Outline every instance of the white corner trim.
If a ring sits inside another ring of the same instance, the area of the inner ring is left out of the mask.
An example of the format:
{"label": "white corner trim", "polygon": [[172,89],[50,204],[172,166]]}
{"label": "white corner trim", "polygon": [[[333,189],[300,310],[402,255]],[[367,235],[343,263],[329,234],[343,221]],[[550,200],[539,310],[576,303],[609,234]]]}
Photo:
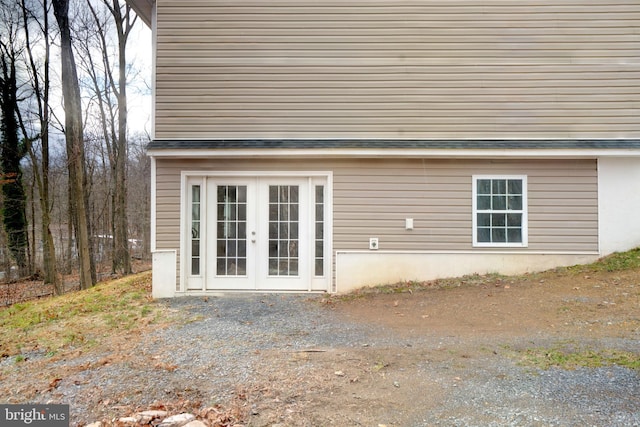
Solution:
{"label": "white corner trim", "polygon": [[156,251],[156,214],[157,210],[156,205],[156,159],[153,157],[151,157],[150,174],[151,174],[150,181],[150,193],[151,191],[150,200],[150,241],[151,239],[150,246],[151,252]]}
{"label": "white corner trim", "polygon": [[151,9],[151,20],[152,42],[152,52],[151,89],[151,138],[155,140],[156,132],[156,104],[157,72],[157,44],[158,46],[157,37],[158,32],[157,29],[157,2],[154,0]]}

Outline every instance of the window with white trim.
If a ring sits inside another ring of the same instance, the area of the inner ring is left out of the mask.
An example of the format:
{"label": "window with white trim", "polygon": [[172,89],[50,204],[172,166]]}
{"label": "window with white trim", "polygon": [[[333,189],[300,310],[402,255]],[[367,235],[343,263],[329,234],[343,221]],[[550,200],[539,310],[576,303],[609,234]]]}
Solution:
{"label": "window with white trim", "polygon": [[473,176],[473,245],[480,247],[525,247],[528,243],[527,216],[527,176],[520,176],[508,175],[504,176]]}

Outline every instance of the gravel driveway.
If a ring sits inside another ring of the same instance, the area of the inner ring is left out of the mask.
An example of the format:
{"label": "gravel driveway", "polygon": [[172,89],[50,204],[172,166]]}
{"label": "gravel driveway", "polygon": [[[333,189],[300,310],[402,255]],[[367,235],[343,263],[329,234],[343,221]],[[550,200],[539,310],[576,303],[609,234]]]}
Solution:
{"label": "gravel driveway", "polygon": [[[541,345],[553,339],[544,335],[506,341],[488,336],[467,339],[429,334],[408,337],[380,324],[365,323],[345,310],[334,310],[330,305],[321,303],[322,296],[266,294],[200,298],[179,298],[165,302],[170,308],[185,313],[189,321],[185,324],[164,328],[130,346],[135,357],[124,363],[113,362],[83,373],[83,377],[58,388],[78,401],[109,402],[141,408],[159,402],[180,399],[195,401],[202,406],[227,405],[234,400],[247,413],[246,426],[318,426],[331,425],[358,426],[640,426],[640,377],[637,371],[615,366],[569,370],[556,369],[542,370],[519,366],[505,349],[525,345]],[[606,345],[638,352],[637,340],[609,338]],[[72,409],[72,418],[82,423],[92,421],[86,418],[91,409],[76,405]],[[81,384],[92,384],[93,399],[79,399],[81,393],[90,393]]]}

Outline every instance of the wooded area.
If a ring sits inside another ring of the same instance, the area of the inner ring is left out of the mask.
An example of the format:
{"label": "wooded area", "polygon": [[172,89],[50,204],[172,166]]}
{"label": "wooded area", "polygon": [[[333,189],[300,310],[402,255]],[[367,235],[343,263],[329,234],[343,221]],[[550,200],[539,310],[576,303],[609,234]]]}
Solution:
{"label": "wooded area", "polygon": [[144,85],[139,72],[127,57],[127,45],[135,25],[143,25],[123,0],[0,0],[0,161],[1,183],[0,279],[9,282],[27,278],[36,279],[59,295],[65,291],[63,277],[77,274],[80,288],[92,287],[102,274],[123,275],[132,273],[132,259],[148,260],[150,254],[149,245],[149,160],[144,151],[150,137],[142,131],[130,132],[128,125],[128,84]]}

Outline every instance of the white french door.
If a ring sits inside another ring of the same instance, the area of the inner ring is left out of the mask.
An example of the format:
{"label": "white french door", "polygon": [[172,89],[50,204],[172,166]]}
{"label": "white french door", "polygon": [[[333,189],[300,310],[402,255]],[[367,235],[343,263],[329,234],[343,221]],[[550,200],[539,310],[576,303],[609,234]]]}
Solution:
{"label": "white french door", "polygon": [[206,289],[230,289],[247,290],[255,288],[256,239],[257,226],[255,205],[256,195],[255,179],[229,179],[207,178],[207,213],[206,258]]}
{"label": "white french door", "polygon": [[262,290],[305,290],[309,288],[310,270],[309,209],[309,185],[307,179],[282,178],[284,179],[260,179],[258,186],[258,204],[257,279],[256,288]]}
{"label": "white french door", "polygon": [[206,182],[205,223],[204,264],[202,268],[205,280],[205,290],[280,290],[299,291],[312,290],[313,283],[317,283],[317,220],[314,208],[317,188],[309,177],[207,177]]}

